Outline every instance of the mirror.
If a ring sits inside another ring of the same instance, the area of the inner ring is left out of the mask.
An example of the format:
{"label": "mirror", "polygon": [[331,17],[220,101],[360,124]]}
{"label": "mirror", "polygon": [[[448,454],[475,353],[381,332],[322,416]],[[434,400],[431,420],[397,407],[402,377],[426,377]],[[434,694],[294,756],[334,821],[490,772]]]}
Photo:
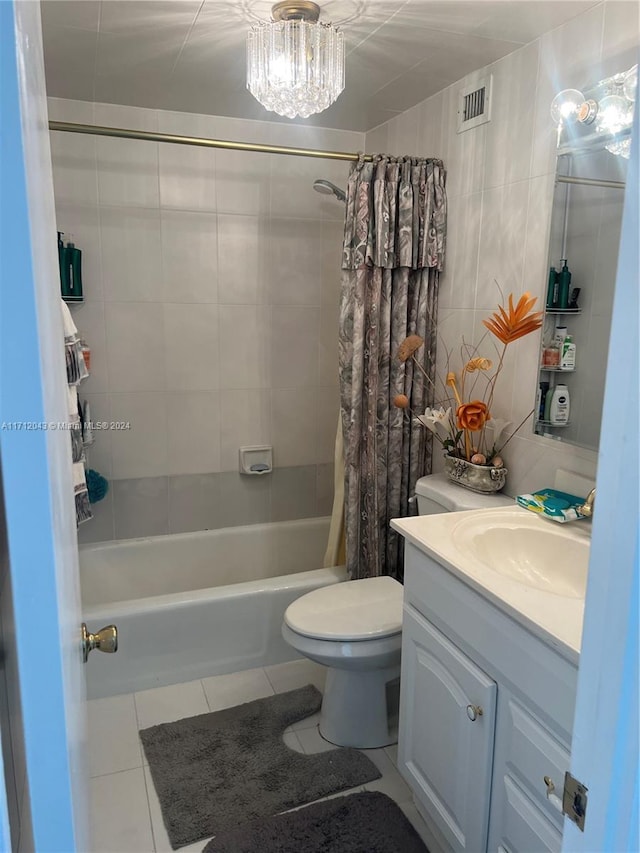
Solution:
{"label": "mirror", "polygon": [[623,207],[627,160],[605,149],[602,135],[590,133],[558,149],[556,176],[549,245],[549,277],[541,345],[534,431],[538,434],[594,450],[598,450],[613,300]]}

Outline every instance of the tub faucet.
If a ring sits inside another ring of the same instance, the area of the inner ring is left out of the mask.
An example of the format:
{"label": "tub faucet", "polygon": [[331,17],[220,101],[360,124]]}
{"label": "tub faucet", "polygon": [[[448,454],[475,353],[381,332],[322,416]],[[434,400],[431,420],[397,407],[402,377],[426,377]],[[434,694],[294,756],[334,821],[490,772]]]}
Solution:
{"label": "tub faucet", "polygon": [[583,505],[577,508],[579,513],[584,516],[588,517],[592,517],[594,508],[595,498],[595,493],[596,491],[594,487],[589,493]]}

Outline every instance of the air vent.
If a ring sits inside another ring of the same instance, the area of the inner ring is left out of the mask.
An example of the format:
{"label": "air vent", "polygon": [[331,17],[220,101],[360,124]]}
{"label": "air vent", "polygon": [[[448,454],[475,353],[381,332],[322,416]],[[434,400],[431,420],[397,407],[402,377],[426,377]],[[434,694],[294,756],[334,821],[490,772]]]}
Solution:
{"label": "air vent", "polygon": [[491,91],[492,76],[489,76],[481,79],[477,79],[470,85],[460,90],[459,95],[457,132],[460,133],[490,121]]}

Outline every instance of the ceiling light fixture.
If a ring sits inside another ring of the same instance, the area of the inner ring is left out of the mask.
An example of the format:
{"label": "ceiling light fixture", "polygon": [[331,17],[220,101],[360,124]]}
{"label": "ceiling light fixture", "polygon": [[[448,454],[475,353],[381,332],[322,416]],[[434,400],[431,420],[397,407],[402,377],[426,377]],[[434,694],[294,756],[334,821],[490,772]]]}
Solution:
{"label": "ceiling light fixture", "polygon": [[259,23],[251,28],[247,37],[247,87],[252,94],[266,109],[288,118],[305,117],[324,111],[338,98],[345,85],[344,42],[343,33],[330,23],[319,22],[320,8],[316,3],[304,0],[276,3],[272,9],[272,21]]}
{"label": "ceiling light fixture", "polygon": [[[552,121],[558,126],[558,140],[564,128],[572,123],[587,125],[594,124],[596,132],[612,138],[605,143],[605,148],[612,153],[628,158],[630,153],[630,139],[628,134],[633,120],[633,105],[636,97],[638,65],[635,65],[627,71],[605,79],[599,82],[590,93],[593,97],[587,98],[580,91],[572,89],[562,90],[553,100],[551,106]],[[619,138],[622,133],[625,138]]]}

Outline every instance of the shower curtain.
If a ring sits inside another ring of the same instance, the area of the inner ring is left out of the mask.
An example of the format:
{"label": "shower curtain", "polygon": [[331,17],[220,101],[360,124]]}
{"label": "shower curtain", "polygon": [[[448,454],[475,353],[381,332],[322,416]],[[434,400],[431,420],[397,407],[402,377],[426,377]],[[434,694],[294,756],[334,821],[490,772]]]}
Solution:
{"label": "shower curtain", "polygon": [[[434,402],[437,301],[439,274],[443,267],[446,226],[446,174],[440,159],[395,158],[377,154],[370,163],[361,159],[352,166],[347,188],[339,337],[339,366],[345,473],[345,527],[347,571],[351,580],[385,574],[402,580],[401,537],[388,526],[391,518],[409,515],[409,503],[417,478],[431,471],[431,443],[407,411],[392,406],[396,394],[407,394],[412,412],[421,413]],[[399,344],[410,334],[419,334],[426,342],[419,354],[431,383],[410,362],[402,363],[395,357]]]}

